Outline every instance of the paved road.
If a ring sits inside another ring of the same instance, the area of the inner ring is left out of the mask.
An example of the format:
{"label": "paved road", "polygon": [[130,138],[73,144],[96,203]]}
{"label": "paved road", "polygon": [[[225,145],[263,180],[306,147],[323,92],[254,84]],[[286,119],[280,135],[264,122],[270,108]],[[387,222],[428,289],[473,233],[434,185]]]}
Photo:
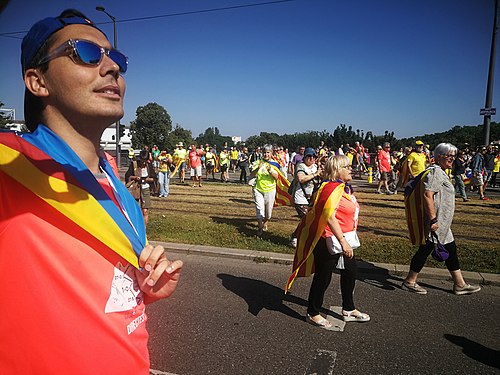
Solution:
{"label": "paved road", "polygon": [[[464,374],[499,374],[500,329],[497,321],[500,308],[500,286],[485,286],[481,292],[468,296],[456,296],[450,293],[451,282],[443,280],[421,279],[430,292],[424,297],[399,290],[400,280],[395,275],[371,274],[357,282],[355,297],[359,308],[370,313],[372,321],[364,324],[348,323],[342,332],[321,330],[304,322],[306,302],[310,279],[299,279],[294,284],[291,293],[282,300],[284,284],[289,275],[290,266],[224,258],[177,254],[185,263],[182,279],[177,291],[171,298],[152,305],[148,309],[152,369],[181,375],[198,374],[437,374],[445,373]],[[325,306],[339,306],[338,276],[335,274],[333,284],[325,297]]]}

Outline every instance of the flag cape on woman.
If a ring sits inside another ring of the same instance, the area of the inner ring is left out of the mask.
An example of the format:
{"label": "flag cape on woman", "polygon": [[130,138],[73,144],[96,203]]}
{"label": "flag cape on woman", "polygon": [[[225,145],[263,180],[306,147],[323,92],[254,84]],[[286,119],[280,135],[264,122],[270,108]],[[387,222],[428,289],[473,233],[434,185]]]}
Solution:
{"label": "flag cape on woman", "polygon": [[318,191],[313,206],[301,221],[297,230],[297,247],[295,253],[293,265],[293,271],[287,282],[285,289],[285,293],[287,293],[296,277],[306,277],[311,275],[314,271],[314,258],[313,251],[319,239],[323,233],[330,217],[334,212],[337,207],[344,192],[345,183],[337,182],[323,182]]}
{"label": "flag cape on woman", "polygon": [[174,171],[173,170],[170,176],[170,178],[176,177],[175,176],[176,174],[184,161],[182,160],[178,160],[178,162],[176,164]]}
{"label": "flag cape on woman", "polygon": [[276,194],[275,199],[274,206],[293,206],[293,200],[291,196],[288,192],[288,188],[290,185],[290,181],[284,176],[279,163],[273,160],[269,160],[268,162],[274,170],[278,171],[278,178],[276,181]]}
{"label": "flag cape on woman", "polygon": [[36,207],[40,202],[47,207],[44,217],[50,216],[49,220],[56,225],[60,222],[69,223],[78,232],[85,233],[95,245],[94,249],[100,253],[107,250],[113,251],[138,269],[138,258],[147,241],[141,209],[123,184],[115,174],[106,158],[100,157],[99,166],[106,174],[109,182],[115,192],[115,197],[125,213],[117,206],[83,162],[69,146],[58,136],[44,125],[39,125],[35,132],[19,136],[13,133],[0,133],[0,172],[6,175],[13,182],[4,185],[1,189],[22,189],[30,193],[23,195],[23,199],[30,199]]}
{"label": "flag cape on woman", "polygon": [[424,190],[423,181],[425,177],[433,167],[430,167],[422,172],[413,179],[411,179],[405,188],[404,194],[405,214],[411,242],[414,245],[420,245],[425,244],[426,240],[425,235],[425,225],[424,221],[425,215],[424,202]]}

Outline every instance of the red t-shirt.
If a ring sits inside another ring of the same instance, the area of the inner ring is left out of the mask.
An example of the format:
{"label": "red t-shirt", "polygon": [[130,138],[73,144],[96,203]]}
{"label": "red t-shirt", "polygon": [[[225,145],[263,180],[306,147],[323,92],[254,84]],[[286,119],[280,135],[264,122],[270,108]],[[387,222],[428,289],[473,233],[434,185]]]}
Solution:
{"label": "red t-shirt", "polygon": [[383,172],[390,172],[391,168],[390,157],[390,151],[380,150],[377,156],[379,164],[380,171]]}
{"label": "red t-shirt", "polygon": [[149,368],[145,307],[135,276],[134,268],[114,252],[102,248],[96,240],[67,219],[53,220],[53,208],[27,190],[21,185],[0,171],[0,279],[2,286],[0,293],[0,374],[82,374],[149,374]]}
{"label": "red t-shirt", "polygon": [[194,168],[198,167],[202,165],[200,156],[198,150],[191,150],[189,153],[189,157],[191,168]]}

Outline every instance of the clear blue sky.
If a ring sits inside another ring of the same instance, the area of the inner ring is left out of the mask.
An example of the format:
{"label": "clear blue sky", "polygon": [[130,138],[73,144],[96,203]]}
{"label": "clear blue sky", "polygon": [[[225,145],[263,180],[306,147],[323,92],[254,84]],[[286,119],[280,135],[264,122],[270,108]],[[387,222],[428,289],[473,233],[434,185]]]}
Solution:
{"label": "clear blue sky", "polygon": [[[137,107],[154,101],[166,108],[174,123],[192,131],[194,138],[210,126],[217,126],[223,135],[246,137],[270,130],[279,134],[319,130],[333,131],[340,122],[376,134],[393,131],[398,138],[444,131],[456,125],[476,125],[483,122],[478,110],[484,108],[495,0],[297,0],[275,4],[127,22],[119,22],[129,19],[259,3],[266,0],[169,0],[161,1],[99,0],[95,2],[66,0],[36,1],[11,0],[0,16],[0,33],[27,31],[34,22],[47,16],[56,16],[65,8],[77,8],[97,23],[109,22],[108,16],[95,10],[95,5],[101,5],[118,19],[118,46],[130,59],[126,80],[125,116],[122,122],[127,124],[134,119]],[[21,33],[16,38],[0,36],[0,99],[6,108],[15,108],[18,120],[23,118],[23,84],[19,67]],[[500,90],[500,76],[494,86],[493,107],[497,107]],[[100,25],[112,41],[113,35],[112,23]]]}

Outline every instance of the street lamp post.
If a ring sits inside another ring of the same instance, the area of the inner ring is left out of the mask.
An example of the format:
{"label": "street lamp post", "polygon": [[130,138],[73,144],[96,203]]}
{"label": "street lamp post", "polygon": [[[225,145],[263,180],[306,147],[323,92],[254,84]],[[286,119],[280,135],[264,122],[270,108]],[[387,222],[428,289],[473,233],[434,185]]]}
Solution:
{"label": "street lamp post", "polygon": [[[486,109],[491,109],[492,105],[493,86],[494,76],[495,63],[496,45],[496,40],[498,28],[499,8],[499,0],[495,0],[494,22],[493,23],[492,39],[490,53],[489,67],[488,76],[485,106]],[[490,141],[490,132],[491,114],[485,114],[484,117],[483,127],[484,129],[484,145],[487,146]]]}
{"label": "street lamp post", "polygon": [[[104,7],[100,6],[96,6],[96,10],[104,13],[112,20],[113,24],[113,46],[116,50],[117,48],[117,38],[116,19],[115,17],[107,12]],[[120,147],[119,143],[120,139],[120,123],[118,120],[115,124],[116,136],[115,134],[116,144],[116,163],[118,167],[119,168],[121,164]]]}

